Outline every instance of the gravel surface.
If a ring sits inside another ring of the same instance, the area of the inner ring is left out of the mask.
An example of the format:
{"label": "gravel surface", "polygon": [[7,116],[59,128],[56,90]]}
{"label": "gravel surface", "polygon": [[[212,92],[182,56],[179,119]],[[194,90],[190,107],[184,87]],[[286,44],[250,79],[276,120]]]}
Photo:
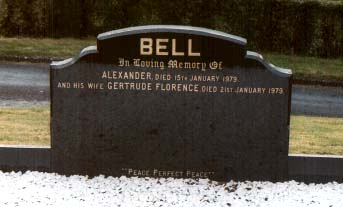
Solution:
{"label": "gravel surface", "polygon": [[283,206],[287,207],[310,206],[343,207],[343,184],[334,183],[320,184],[311,184],[307,185],[293,181],[280,183],[262,182],[232,182],[221,184],[204,179],[199,180],[164,178],[155,179],[153,178],[130,178],[122,177],[118,178],[99,176],[91,179],[83,176],[74,176],[68,177],[49,173],[27,172],[23,174],[19,173],[4,173],[0,171],[0,206],[35,206],[78,207],[99,207],[122,206],[133,207],[137,206],[142,207],[147,206],[180,206],[184,207],[191,206],[197,207],[206,206],[242,206],[246,207],[251,206]]}

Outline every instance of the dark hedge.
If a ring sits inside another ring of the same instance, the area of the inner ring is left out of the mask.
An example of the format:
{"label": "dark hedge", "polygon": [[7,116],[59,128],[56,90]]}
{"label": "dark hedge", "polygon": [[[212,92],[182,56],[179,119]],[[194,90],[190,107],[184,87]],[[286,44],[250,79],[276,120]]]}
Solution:
{"label": "dark hedge", "polygon": [[190,1],[184,0],[57,0],[0,0],[0,35],[7,36],[54,37],[79,37],[92,36],[105,31],[131,26],[153,24],[170,24],[200,26],[219,30],[247,38],[250,49],[272,51],[286,53],[326,57],[343,57],[343,4],[324,4],[316,1],[260,0],[197,0]]}

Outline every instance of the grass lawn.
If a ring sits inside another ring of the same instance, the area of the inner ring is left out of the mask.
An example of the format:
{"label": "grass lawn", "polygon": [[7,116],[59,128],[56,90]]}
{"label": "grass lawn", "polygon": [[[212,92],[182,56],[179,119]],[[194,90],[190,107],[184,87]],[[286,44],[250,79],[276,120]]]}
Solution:
{"label": "grass lawn", "polygon": [[324,154],[343,155],[343,118],[331,118],[317,117],[295,116],[291,116],[290,147],[290,153],[318,154]]}
{"label": "grass lawn", "polygon": [[[56,58],[64,59],[76,56],[85,46],[96,45],[96,37],[89,38],[80,40],[80,39],[65,38],[59,39],[53,39],[45,38],[41,39],[27,38],[8,38],[0,37],[0,56],[18,56],[27,57]],[[327,79],[325,80],[343,81],[343,58],[331,59],[327,59],[311,57],[286,55],[278,54],[275,53],[261,52],[265,59],[277,66],[285,68],[293,69],[294,77],[298,79],[315,80],[320,80]]]}
{"label": "grass lawn", "polygon": [[19,145],[50,145],[50,128],[49,124],[50,120],[50,109],[47,107],[41,108],[0,108],[0,144]]}
{"label": "grass lawn", "polygon": [[[329,5],[342,5],[343,3],[343,1],[341,0],[314,0],[319,2],[322,4]],[[304,0],[304,2],[308,2],[313,1],[313,0]]]}
{"label": "grass lawn", "polygon": [[273,64],[280,67],[292,69],[295,78],[299,78],[309,80],[330,80],[343,81],[343,59],[326,59],[313,57],[297,56],[286,55],[271,53],[263,54],[264,58]]}
{"label": "grass lawn", "polygon": [[8,38],[0,37],[0,56],[12,56],[35,57],[39,57],[48,58],[52,57],[64,59],[65,58],[69,58],[75,56],[85,47],[92,45],[96,45],[96,38],[88,39],[74,39],[70,38],[54,39],[45,38],[41,39],[31,38]]}
{"label": "grass lawn", "polygon": [[[291,116],[290,153],[320,154],[343,155],[343,118],[308,117],[304,116]],[[0,108],[0,144],[39,145],[50,145],[50,133],[49,129],[50,111],[48,107],[41,107],[39,108]]]}

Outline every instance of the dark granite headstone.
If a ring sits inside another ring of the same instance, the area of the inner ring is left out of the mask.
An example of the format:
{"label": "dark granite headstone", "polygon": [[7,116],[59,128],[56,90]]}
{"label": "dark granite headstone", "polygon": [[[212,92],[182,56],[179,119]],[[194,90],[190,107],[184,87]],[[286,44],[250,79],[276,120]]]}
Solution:
{"label": "dark granite headstone", "polygon": [[127,28],[100,34],[97,39],[97,46],[86,47],[77,58],[51,63],[51,124],[52,146],[52,171],[64,174],[86,174],[91,176],[99,174],[119,176],[206,178],[218,180],[242,179],[259,180],[282,180],[287,177],[291,83],[291,71],[276,67],[264,61],[260,55],[245,49],[245,39],[217,31],[193,27],[160,25]]}

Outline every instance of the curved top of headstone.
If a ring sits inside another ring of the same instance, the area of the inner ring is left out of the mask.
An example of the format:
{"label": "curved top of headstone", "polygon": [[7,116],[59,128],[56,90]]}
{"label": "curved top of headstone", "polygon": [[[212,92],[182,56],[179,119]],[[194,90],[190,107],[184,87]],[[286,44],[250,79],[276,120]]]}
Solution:
{"label": "curved top of headstone", "polygon": [[244,38],[237,36],[218,31],[210,29],[198,27],[189,26],[167,25],[148,25],[146,26],[139,26],[120,29],[107,32],[99,34],[97,37],[98,40],[103,40],[117,37],[136,34],[153,33],[160,33],[169,32],[187,34],[191,34],[200,35],[217,38],[233,42],[237,44],[245,46],[248,41]]}
{"label": "curved top of headstone", "polygon": [[98,53],[97,48],[97,46],[89,46],[85,48],[78,54],[78,55],[72,58],[70,58],[60,61],[54,61],[49,65],[53,68],[56,69],[60,69],[71,66],[83,57],[84,57],[90,54],[94,54]]}
{"label": "curved top of headstone", "polygon": [[[82,50],[78,56],[59,62],[53,62],[50,66],[54,69],[62,69],[74,64],[78,61],[87,57],[93,56],[92,61],[103,63],[111,63],[118,58],[150,58],[164,60],[176,59],[181,60],[185,58],[198,61],[224,61],[224,67],[234,67],[238,66],[245,67],[262,67],[281,77],[289,77],[293,74],[291,70],[277,67],[265,60],[260,54],[246,50],[247,41],[243,38],[215,30],[197,27],[188,26],[166,25],[150,25],[146,26],[139,26],[120,29],[102,33],[97,36],[97,46],[90,46]],[[171,39],[176,39],[180,41],[177,46],[186,51],[187,47],[186,39],[193,39],[193,49],[201,52],[201,57],[180,57],[172,56],[170,51],[168,56],[141,56],[139,52],[140,44],[139,38],[169,38],[169,45],[172,42]]]}
{"label": "curved top of headstone", "polygon": [[262,55],[258,54],[258,53],[250,51],[247,51],[245,58],[247,59],[254,60],[258,62],[264,66],[266,68],[275,74],[279,76],[285,77],[289,77],[292,76],[292,72],[290,69],[286,69],[278,67],[274,65],[263,59]]}

